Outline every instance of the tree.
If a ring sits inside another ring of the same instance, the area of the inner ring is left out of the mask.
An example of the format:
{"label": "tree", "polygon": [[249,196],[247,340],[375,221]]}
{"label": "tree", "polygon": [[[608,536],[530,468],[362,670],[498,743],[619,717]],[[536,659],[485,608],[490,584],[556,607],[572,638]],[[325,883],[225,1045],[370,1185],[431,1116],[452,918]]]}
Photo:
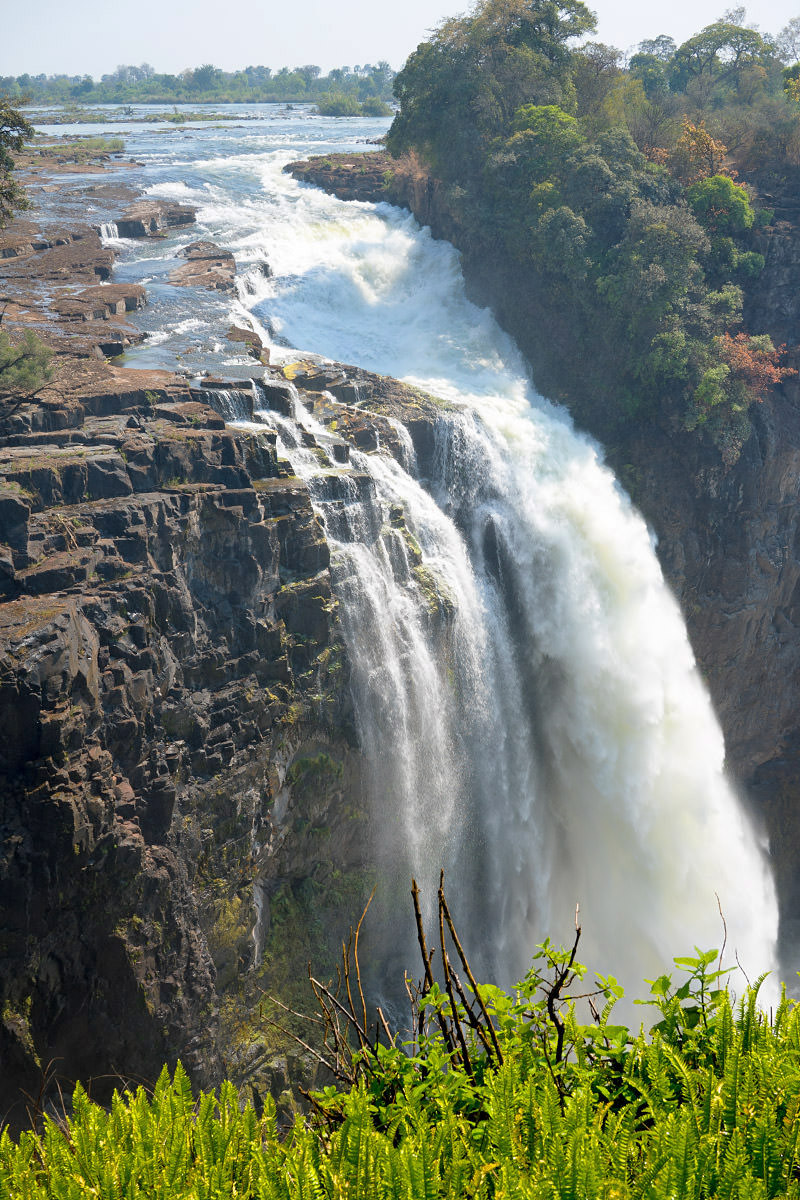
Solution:
{"label": "tree", "polygon": [[190,74],[189,85],[193,91],[204,92],[212,90],[221,78],[222,72],[211,64],[205,64],[200,67],[193,70]]}
{"label": "tree", "polygon": [[398,154],[414,145],[446,179],[462,179],[479,170],[482,158],[492,140],[508,133],[515,114],[523,104],[573,106],[569,40],[592,31],[596,20],[582,0],[481,0],[472,16],[445,21],[430,40],[417,48],[395,80],[395,93],[401,108],[391,128],[387,144],[391,154]]}
{"label": "tree", "polygon": [[692,79],[706,76],[716,83],[735,80],[744,67],[759,62],[769,50],[762,37],[756,30],[748,29],[725,20],[721,20],[709,25],[680,46],[672,60],[673,74],[673,87],[677,90],[683,90]]}
{"label": "tree", "polygon": [[776,40],[776,46],[780,59],[790,64],[796,63],[800,57],[800,17],[795,17],[778,33]]}
{"label": "tree", "polygon": [[687,189],[686,198],[699,222],[712,233],[719,234],[741,233],[753,226],[754,214],[745,189],[726,176],[717,174],[694,183]]}
{"label": "tree", "polygon": [[12,155],[21,151],[26,141],[33,137],[34,129],[17,109],[12,106],[6,98],[0,98],[0,228],[7,224],[16,211],[27,207],[28,203],[26,195],[14,178],[15,165]]}
{"label": "tree", "polygon": [[643,55],[651,56],[665,63],[670,61],[674,55],[677,49],[676,44],[673,38],[667,35],[662,34],[653,39],[643,40],[638,47],[638,52]]}
{"label": "tree", "polygon": [[307,64],[296,69],[296,73],[300,75],[308,86],[320,76],[321,71],[320,67],[314,64]]}
{"label": "tree", "polygon": [[50,360],[51,352],[33,332],[26,330],[19,341],[14,341],[4,332],[0,330],[0,418],[7,418],[23,404],[32,400],[51,378]]}
{"label": "tree", "polygon": [[577,97],[578,111],[581,115],[591,112],[599,107],[621,73],[620,68],[621,53],[614,48],[598,42],[587,42],[575,53],[572,74]]}
{"label": "tree", "polygon": [[728,147],[713,137],[706,128],[704,120],[695,125],[685,116],[682,123],[682,132],[677,142],[673,156],[672,168],[677,178],[687,185],[725,172],[724,162]]}

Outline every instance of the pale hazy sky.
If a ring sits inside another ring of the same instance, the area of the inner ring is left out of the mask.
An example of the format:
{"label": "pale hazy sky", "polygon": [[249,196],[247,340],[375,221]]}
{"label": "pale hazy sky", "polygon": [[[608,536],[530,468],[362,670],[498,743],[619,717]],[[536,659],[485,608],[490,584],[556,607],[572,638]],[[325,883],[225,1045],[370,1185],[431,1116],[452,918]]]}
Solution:
{"label": "pale hazy sky", "polygon": [[[85,0],[0,0],[0,75],[51,73],[90,74],[96,79],[120,65],[148,62],[158,71],[173,73],[208,62],[227,70],[258,64],[276,68],[314,63],[326,70],[385,59],[398,69],[412,49],[444,18],[472,9],[469,0],[321,0],[238,0],[224,5],[215,0],[140,0],[136,5]],[[597,38],[626,51],[641,40],[664,33],[682,41],[721,15],[736,0],[657,0],[634,4],[629,0],[587,0],[599,18]],[[800,11],[800,0],[762,0],[747,13],[763,32],[775,33]]]}

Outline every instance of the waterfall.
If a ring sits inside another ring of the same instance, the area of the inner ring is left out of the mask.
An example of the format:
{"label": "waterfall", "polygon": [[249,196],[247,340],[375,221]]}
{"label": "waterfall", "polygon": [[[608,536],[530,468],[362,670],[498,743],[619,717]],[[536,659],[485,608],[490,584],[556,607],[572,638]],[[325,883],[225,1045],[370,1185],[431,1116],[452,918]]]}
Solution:
{"label": "waterfall", "polygon": [[104,243],[119,240],[119,234],[116,222],[108,222],[102,223],[99,230],[101,239]]}
{"label": "waterfall", "polygon": [[417,968],[412,938],[398,933],[397,913],[406,911],[409,877],[415,873],[430,904],[441,868],[480,973],[508,985],[525,973],[533,947],[546,936],[569,941],[576,902],[582,904],[583,958],[633,987],[665,970],[675,955],[722,945],[717,896],[727,922],[730,947],[753,974],[771,966],[777,920],[774,892],[766,861],[724,776],[722,738],[695,667],[679,611],[662,578],[646,527],[588,441],[556,410],[524,408],[490,419],[471,410],[444,413],[437,424],[437,451],[425,486],[417,479],[411,450],[404,465],[379,453],[350,452],[350,466],[320,469],[326,431],[296,402],[269,417],[296,472],[306,478],[332,549],[331,571],[351,660],[353,697],[372,810],[373,856],[382,883],[377,908],[389,933],[380,950],[382,972],[396,980]]}
{"label": "waterfall", "polygon": [[752,977],[774,965],[777,922],[775,890],[764,851],[725,775],[723,739],[695,664],[678,607],[664,582],[648,530],[602,460],[601,450],[533,388],[519,353],[491,316],[465,299],[458,254],[400,210],[344,202],[297,184],[280,171],[289,154],[277,151],[262,165],[253,200],[237,209],[243,254],[270,261],[272,272],[238,300],[254,328],[269,332],[274,363],[310,352],[414,383],[446,402],[436,427],[436,453],[422,480],[409,447],[405,462],[351,448],[348,463],[326,451],[326,433],[299,404],[265,397],[286,455],[307,482],[332,549],[332,576],[352,668],[351,684],[371,810],[371,853],[381,882],[387,975],[418,968],[405,917],[412,871],[431,901],[441,866],[447,871],[449,896],[481,974],[507,985],[526,972],[534,945],[547,937],[570,942],[576,902],[581,902],[584,960],[634,989],[669,967],[673,956],[722,945],[726,917],[728,955],[735,951]]}
{"label": "waterfall", "polygon": [[251,421],[253,417],[255,399],[254,384],[246,388],[237,388],[229,386],[213,386],[205,385],[191,391],[192,398],[199,400],[215,409],[226,421]]}

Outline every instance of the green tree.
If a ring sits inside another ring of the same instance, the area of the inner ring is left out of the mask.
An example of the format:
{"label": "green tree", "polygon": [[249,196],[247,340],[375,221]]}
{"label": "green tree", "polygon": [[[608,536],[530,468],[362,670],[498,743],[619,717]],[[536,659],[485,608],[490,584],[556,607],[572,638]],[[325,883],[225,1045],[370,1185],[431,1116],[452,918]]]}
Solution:
{"label": "green tree", "polygon": [[211,64],[204,64],[190,73],[189,86],[192,91],[201,92],[207,92],[215,89],[222,76],[222,72]]}
{"label": "green tree", "polygon": [[596,20],[582,0],[481,0],[472,16],[448,21],[438,29],[431,41],[420,45],[395,79],[395,94],[401,106],[388,137],[389,152],[396,155],[413,146],[446,178],[457,180],[477,172],[490,141],[508,132],[516,113],[524,104],[570,106],[574,105],[569,40],[592,31]]}
{"label": "green tree", "polygon": [[709,231],[716,234],[727,234],[740,233],[752,227],[754,220],[754,213],[744,188],[725,175],[716,174],[692,184],[687,190],[686,198],[698,221]]}
{"label": "green tree", "polygon": [[0,418],[6,418],[27,402],[31,401],[51,378],[50,360],[51,352],[32,331],[26,330],[20,340],[14,341],[4,332],[0,330]]}
{"label": "green tree", "polygon": [[28,206],[27,197],[14,177],[14,165],[13,153],[21,151],[26,141],[33,137],[34,129],[17,109],[5,98],[0,98],[0,228],[7,224],[15,212]]}
{"label": "green tree", "polygon": [[706,27],[679,47],[672,61],[674,90],[684,90],[689,82],[700,77],[706,77],[715,83],[737,81],[744,68],[760,61],[768,52],[768,47],[759,33],[724,20],[720,20]]}

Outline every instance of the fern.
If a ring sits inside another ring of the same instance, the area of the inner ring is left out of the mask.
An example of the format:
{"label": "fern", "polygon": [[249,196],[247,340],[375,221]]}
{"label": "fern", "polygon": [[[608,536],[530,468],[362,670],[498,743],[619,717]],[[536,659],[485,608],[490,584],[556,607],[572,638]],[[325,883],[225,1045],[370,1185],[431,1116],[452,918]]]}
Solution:
{"label": "fern", "polygon": [[[0,1200],[373,1200],[796,1200],[800,1200],[800,1019],[797,1006],[784,996],[772,1022],[759,1010],[755,988],[743,996],[734,1014],[728,993],[715,988],[710,951],[685,961],[690,983],[674,988],[667,975],[652,983],[659,1018],[651,1031],[633,1035],[601,1018],[582,1026],[569,1006],[564,1009],[564,1054],[557,1059],[555,1034],[547,1030],[531,974],[515,997],[482,988],[502,1040],[502,1058],[492,1054],[490,1039],[470,1044],[470,1069],[454,1059],[435,1028],[405,1053],[397,1046],[384,1051],[352,1089],[321,1093],[320,1110],[336,1119],[298,1120],[285,1140],[278,1137],[274,1103],[268,1100],[260,1119],[229,1084],[195,1098],[184,1070],[161,1074],[151,1097],[142,1089],[114,1095],[107,1110],[93,1103],[80,1086],[74,1092],[71,1117],[62,1125],[45,1117],[40,1134],[0,1135]],[[548,949],[561,971],[565,959]]]}

